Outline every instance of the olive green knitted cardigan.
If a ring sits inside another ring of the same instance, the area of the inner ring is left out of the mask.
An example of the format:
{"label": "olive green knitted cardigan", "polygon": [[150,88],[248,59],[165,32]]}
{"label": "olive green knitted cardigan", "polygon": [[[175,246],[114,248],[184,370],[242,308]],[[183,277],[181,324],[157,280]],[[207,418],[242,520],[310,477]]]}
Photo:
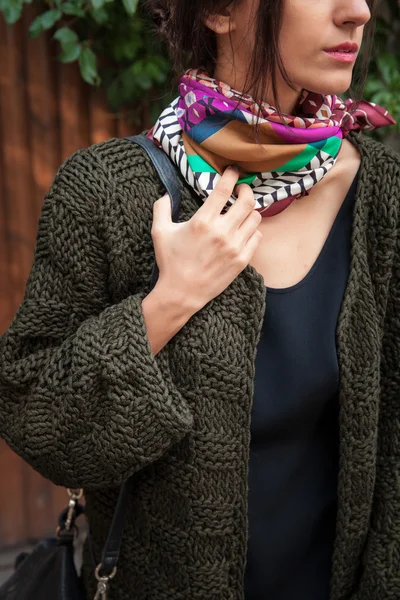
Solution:
{"label": "olive green knitted cardigan", "polygon": [[[122,481],[135,473],[134,488],[118,571],[110,586],[110,600],[242,600],[247,537],[247,480],[255,355],[265,309],[266,290],[262,276],[248,265],[226,290],[193,316],[156,357],[151,353],[140,302],[149,291],[154,257],[151,235],[152,203],[165,192],[145,151],[125,140],[114,138],[75,153],[62,164],[45,199],[39,223],[35,256],[22,304],[0,343],[0,436],[35,469],[60,486],[84,487],[95,553],[99,560]],[[349,138],[363,153],[354,213],[351,270],[336,334],[340,368],[341,452],[338,494],[337,531],[332,569],[331,600],[400,600],[400,253],[399,238],[400,158],[393,150],[354,132]],[[201,204],[180,176],[183,198],[181,221],[189,220]],[[83,577],[91,599],[95,585],[89,551],[85,543]]]}

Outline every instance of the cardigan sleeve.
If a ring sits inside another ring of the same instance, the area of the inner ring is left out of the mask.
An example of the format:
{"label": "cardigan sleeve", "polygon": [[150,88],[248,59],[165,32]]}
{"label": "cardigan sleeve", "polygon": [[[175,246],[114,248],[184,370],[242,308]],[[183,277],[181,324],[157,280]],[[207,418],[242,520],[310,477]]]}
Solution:
{"label": "cardigan sleeve", "polygon": [[[400,465],[400,199],[398,186],[393,186],[396,199],[393,203],[395,210],[397,225],[395,230],[394,247],[390,281],[388,291],[388,296],[382,341],[381,366],[381,406],[380,411],[381,417],[380,452],[392,458],[396,457]],[[400,542],[400,492],[399,494],[399,544]],[[398,179],[400,182],[400,156],[398,160]]]}
{"label": "cardigan sleeve", "polygon": [[46,195],[39,220],[34,257],[23,300],[8,329],[0,339],[0,434],[14,451],[45,477],[62,486],[93,488],[119,485],[131,475],[158,458],[173,444],[183,438],[192,426],[192,415],[178,389],[165,379],[151,350],[141,306],[144,293],[133,294],[116,304],[110,303],[107,290],[107,251],[101,238],[95,194],[110,194],[110,184],[87,150],[79,150],[61,165],[50,190]]}
{"label": "cardigan sleeve", "polygon": [[[400,598],[400,222],[398,221],[396,233],[395,247],[382,342],[381,361],[381,395],[380,400],[375,489],[368,536],[364,552],[363,563],[364,567],[359,591],[351,600]],[[393,184],[394,193],[397,197],[393,205],[397,207],[396,212],[400,213],[400,204],[398,194],[399,187]]]}

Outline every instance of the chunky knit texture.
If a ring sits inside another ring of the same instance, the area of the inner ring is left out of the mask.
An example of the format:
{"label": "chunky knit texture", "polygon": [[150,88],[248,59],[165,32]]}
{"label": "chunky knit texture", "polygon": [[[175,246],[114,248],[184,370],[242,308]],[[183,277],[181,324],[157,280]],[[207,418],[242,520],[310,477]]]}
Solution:
{"label": "chunky knit texture", "polygon": [[[226,290],[197,313],[155,358],[151,352],[140,303],[149,290],[154,253],[151,237],[152,204],[164,191],[145,152],[125,140],[114,138],[75,153],[62,164],[45,199],[39,223],[35,256],[22,304],[0,343],[0,433],[14,450],[43,475],[61,486],[84,487],[96,558],[100,557],[122,480],[135,473],[134,491],[117,576],[111,581],[110,600],[243,600],[243,578],[246,554],[248,454],[255,355],[267,299],[263,278],[249,265]],[[353,132],[348,138],[361,149],[362,159],[354,216],[351,272],[339,320],[337,336],[340,368],[341,448],[337,533],[333,563],[331,600],[400,600],[400,267],[399,224],[400,157],[390,149]],[[183,201],[181,220],[190,219],[201,203],[181,177]],[[85,544],[83,575],[91,599],[95,584],[89,553]]]}

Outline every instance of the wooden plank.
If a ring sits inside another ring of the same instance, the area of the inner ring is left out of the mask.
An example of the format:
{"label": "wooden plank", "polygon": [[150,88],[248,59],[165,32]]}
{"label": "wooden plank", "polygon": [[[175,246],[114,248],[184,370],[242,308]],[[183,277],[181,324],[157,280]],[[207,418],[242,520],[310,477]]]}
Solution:
{"label": "wooden plank", "polygon": [[122,137],[135,135],[141,132],[141,128],[131,122],[126,108],[122,108],[117,115],[117,133],[118,137]]}
{"label": "wooden plank", "polygon": [[153,92],[149,94],[147,101],[144,105],[143,107],[143,111],[141,117],[141,131],[145,129],[150,129],[154,123],[151,118],[150,110],[153,99],[154,99],[159,96],[154,93],[156,92]]}
{"label": "wooden plank", "polygon": [[1,100],[0,127],[4,141],[2,152],[4,201],[3,208],[7,225],[7,236],[9,260],[10,296],[15,311],[21,300],[26,286],[26,279],[32,263],[33,253],[33,241],[36,229],[35,214],[32,204],[32,179],[30,165],[29,136],[27,122],[27,109],[24,85],[25,74],[24,69],[25,35],[20,23],[13,27],[8,26],[0,19],[0,88]]}
{"label": "wooden plank", "polygon": [[[26,282],[25,278],[31,264],[33,248],[32,243],[31,213],[29,200],[30,182],[29,160],[26,142],[26,107],[24,95],[21,38],[21,27],[10,27],[0,17],[0,115],[1,147],[1,198],[2,260],[7,260],[7,268],[2,269],[1,282],[6,287],[8,299],[7,314],[2,310],[1,329],[6,329],[22,297]],[[10,449],[4,441],[0,439],[0,547],[16,544],[25,538],[27,526],[24,499],[25,486],[23,461]],[[1,306],[6,306],[2,297]]]}
{"label": "wooden plank", "polygon": [[105,90],[93,87],[91,87],[90,92],[89,117],[90,139],[90,143],[93,144],[99,143],[113,137],[118,136],[116,119],[114,115],[107,105]]}
{"label": "wooden plank", "polygon": [[68,505],[69,499],[66,488],[61,486],[51,485],[52,509],[52,518],[55,523],[57,522],[59,514],[64,508]]}
{"label": "wooden plank", "polygon": [[[32,178],[32,189],[31,196],[34,202],[34,218],[37,223],[42,207],[44,196],[50,187],[61,161],[58,109],[57,86],[57,68],[56,57],[58,49],[54,40],[52,40],[50,34],[44,34],[35,39],[26,38],[26,90],[29,109],[29,121],[28,121]],[[37,3],[25,7],[23,14],[24,31],[28,30],[30,24],[41,11]]]}
{"label": "wooden plank", "polygon": [[[5,207],[6,200],[5,195],[3,153],[5,141],[0,127],[0,335],[2,335],[7,328],[13,316],[13,306],[11,301],[10,286],[11,285],[9,271],[9,256],[7,238],[7,231],[8,221],[6,220]],[[0,86],[0,112],[1,114],[2,90]]]}
{"label": "wooden plank", "polygon": [[18,543],[25,538],[27,528],[27,524],[24,501],[25,494],[24,469],[23,461],[8,447],[4,440],[0,439],[0,544],[0,548]]}
{"label": "wooden plank", "polygon": [[57,76],[59,105],[60,127],[61,159],[64,160],[78,149],[87,147],[90,145],[89,108],[88,97],[90,97],[90,87],[82,81],[77,64],[58,65]]}
{"label": "wooden plank", "polygon": [[25,463],[23,466],[23,473],[25,493],[23,501],[25,506],[26,524],[25,540],[36,540],[45,535],[54,535],[57,524],[53,517],[53,501],[51,489],[54,485],[44,478]]}

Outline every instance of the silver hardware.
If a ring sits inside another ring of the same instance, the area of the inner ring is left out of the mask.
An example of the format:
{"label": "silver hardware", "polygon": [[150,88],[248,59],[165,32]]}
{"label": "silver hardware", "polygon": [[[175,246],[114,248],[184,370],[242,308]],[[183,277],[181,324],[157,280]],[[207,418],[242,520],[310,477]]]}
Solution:
{"label": "silver hardware", "polygon": [[73,517],[74,517],[77,500],[76,500],[71,497],[69,501],[69,508],[67,514],[65,525],[65,530],[69,531],[71,527]]}
{"label": "silver hardware", "polygon": [[99,563],[96,568],[95,571],[95,576],[98,581],[105,581],[107,582],[114,577],[117,571],[117,567],[114,567],[112,571],[109,575],[103,575],[105,576],[100,575],[99,571],[102,566],[102,563]]}
{"label": "silver hardware", "polygon": [[[66,519],[65,524],[62,531],[70,531],[72,523],[75,513],[76,504],[83,494],[83,489],[75,489],[67,488],[67,492],[70,498],[69,502],[69,506]],[[73,539],[76,539],[79,531],[76,525],[74,525],[75,534]],[[59,525],[56,530],[56,535],[58,538],[61,528]]]}
{"label": "silver hardware", "polygon": [[99,580],[94,600],[107,600],[107,583]]}
{"label": "silver hardware", "polygon": [[65,526],[65,531],[69,531],[71,527],[72,520],[74,516],[76,504],[83,494],[83,489],[73,489],[67,488],[68,495],[70,496],[69,505],[69,509],[67,515]]}
{"label": "silver hardware", "polygon": [[97,589],[95,595],[94,600],[107,600],[108,582],[116,575],[117,569],[115,566],[110,574],[110,575],[101,576],[99,572],[101,567],[102,567],[102,563],[99,563],[95,570],[95,576],[98,581]]}
{"label": "silver hardware", "polygon": [[67,488],[67,491],[68,495],[76,500],[78,500],[82,497],[83,493],[83,489],[82,488],[76,489]]}

